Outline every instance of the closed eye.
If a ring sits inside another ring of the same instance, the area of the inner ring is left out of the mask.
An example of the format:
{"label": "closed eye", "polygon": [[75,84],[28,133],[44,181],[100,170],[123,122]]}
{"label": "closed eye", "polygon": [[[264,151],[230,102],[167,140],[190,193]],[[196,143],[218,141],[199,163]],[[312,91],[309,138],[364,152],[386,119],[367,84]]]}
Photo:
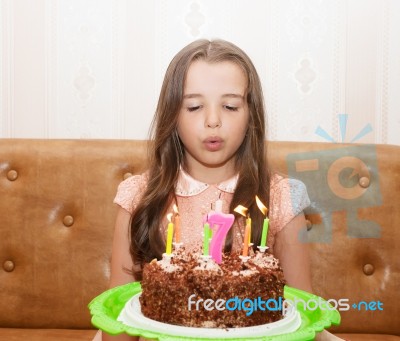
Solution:
{"label": "closed eye", "polygon": [[195,106],[191,107],[189,107],[186,109],[190,112],[193,112],[199,109],[201,107],[199,106]]}
{"label": "closed eye", "polygon": [[238,111],[238,107],[231,106],[225,105],[227,106],[224,106],[227,110],[232,111]]}

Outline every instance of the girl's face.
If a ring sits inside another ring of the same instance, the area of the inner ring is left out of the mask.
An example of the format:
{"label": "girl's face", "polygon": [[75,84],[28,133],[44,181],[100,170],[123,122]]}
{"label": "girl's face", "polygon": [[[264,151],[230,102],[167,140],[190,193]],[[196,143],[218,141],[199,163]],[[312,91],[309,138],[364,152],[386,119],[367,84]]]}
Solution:
{"label": "girl's face", "polygon": [[203,170],[221,168],[225,170],[228,177],[234,174],[235,154],[243,141],[248,127],[249,113],[246,99],[247,79],[241,68],[234,63],[227,61],[215,63],[210,63],[200,60],[192,63],[189,68],[185,82],[183,102],[178,117],[178,132],[185,149],[185,164],[188,170],[199,169]]}

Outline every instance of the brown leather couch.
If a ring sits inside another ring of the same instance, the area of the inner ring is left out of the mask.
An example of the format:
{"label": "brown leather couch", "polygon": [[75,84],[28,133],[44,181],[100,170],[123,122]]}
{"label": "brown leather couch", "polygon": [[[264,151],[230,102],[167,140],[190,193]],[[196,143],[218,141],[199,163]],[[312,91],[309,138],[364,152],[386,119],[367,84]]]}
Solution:
{"label": "brown leather couch", "polygon": [[[111,203],[121,180],[133,174],[141,173],[146,167],[146,142],[121,140],[62,140],[0,139],[0,340],[91,340],[94,335],[87,306],[90,300],[108,288],[111,247],[116,207]],[[385,145],[368,146],[320,143],[274,142],[268,144],[271,167],[300,179],[306,183],[312,204],[306,213],[312,252],[313,284],[315,293],[327,299],[347,299],[349,304],[358,304],[356,308],[341,312],[342,320],[341,325],[330,330],[352,340],[400,340],[400,258],[400,147]]]}

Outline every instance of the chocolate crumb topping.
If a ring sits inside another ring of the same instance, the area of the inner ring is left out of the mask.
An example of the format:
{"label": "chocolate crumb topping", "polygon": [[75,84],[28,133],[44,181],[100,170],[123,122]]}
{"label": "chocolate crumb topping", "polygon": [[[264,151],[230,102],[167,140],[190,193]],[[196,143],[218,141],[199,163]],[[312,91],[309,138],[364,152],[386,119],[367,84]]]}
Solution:
{"label": "chocolate crumb topping", "polygon": [[[142,284],[142,293],[140,297],[141,311],[147,317],[162,322],[177,325],[196,327],[203,327],[226,328],[254,326],[279,321],[282,317],[282,310],[256,309],[247,315],[248,309],[225,309],[217,309],[217,301],[235,298],[242,301],[246,299],[253,301],[259,299],[266,301],[272,298],[276,300],[283,296],[283,290],[286,283],[278,260],[268,253],[254,252],[246,262],[241,259],[238,252],[223,256],[222,264],[217,264],[212,260],[201,256],[200,252],[194,253],[187,253],[182,246],[173,257],[152,262],[144,266]],[[206,309],[207,305],[212,300],[214,309]],[[248,301],[243,306],[247,308],[252,304]],[[188,303],[192,295],[192,305]]]}

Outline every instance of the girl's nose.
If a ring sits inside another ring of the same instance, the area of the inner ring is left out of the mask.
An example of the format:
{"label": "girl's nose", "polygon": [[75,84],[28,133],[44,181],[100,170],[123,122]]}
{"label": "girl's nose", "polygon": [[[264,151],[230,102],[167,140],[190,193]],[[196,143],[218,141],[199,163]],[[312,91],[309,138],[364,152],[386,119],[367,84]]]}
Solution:
{"label": "girl's nose", "polygon": [[211,108],[206,111],[205,126],[209,128],[215,128],[220,127],[222,123],[221,120],[220,115],[217,108]]}

